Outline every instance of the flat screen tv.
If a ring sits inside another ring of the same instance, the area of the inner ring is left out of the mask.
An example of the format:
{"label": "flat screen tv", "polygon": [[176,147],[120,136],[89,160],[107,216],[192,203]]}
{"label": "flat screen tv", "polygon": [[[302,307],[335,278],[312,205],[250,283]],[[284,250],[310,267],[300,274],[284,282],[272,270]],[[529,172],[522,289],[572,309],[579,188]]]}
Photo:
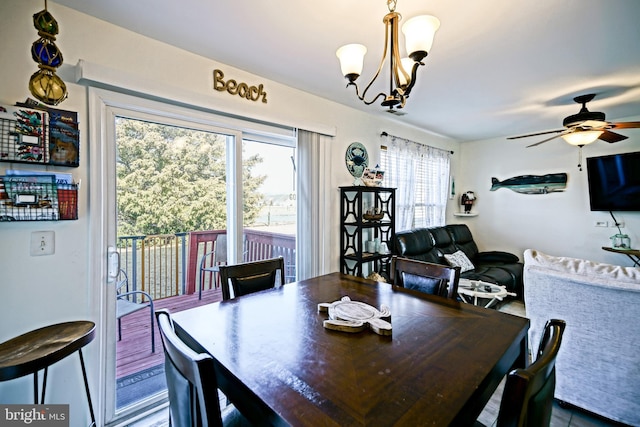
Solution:
{"label": "flat screen tv", "polygon": [[591,211],[640,211],[640,152],[627,153],[587,158],[587,170]]}

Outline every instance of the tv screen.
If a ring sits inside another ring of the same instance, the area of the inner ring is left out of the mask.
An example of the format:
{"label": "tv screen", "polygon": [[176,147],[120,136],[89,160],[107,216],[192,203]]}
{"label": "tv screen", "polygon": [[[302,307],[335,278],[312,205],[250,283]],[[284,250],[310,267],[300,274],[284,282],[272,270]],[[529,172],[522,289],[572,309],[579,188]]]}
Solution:
{"label": "tv screen", "polygon": [[589,189],[590,207],[592,211],[640,211],[640,152],[627,153],[587,158],[587,169]]}

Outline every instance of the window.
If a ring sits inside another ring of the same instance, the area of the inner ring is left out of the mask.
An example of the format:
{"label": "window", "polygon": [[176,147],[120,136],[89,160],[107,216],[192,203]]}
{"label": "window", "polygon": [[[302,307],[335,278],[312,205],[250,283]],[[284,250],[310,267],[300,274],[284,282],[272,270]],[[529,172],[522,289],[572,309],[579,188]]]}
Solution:
{"label": "window", "polygon": [[450,161],[451,152],[392,136],[384,135],[381,150],[381,167],[385,172],[385,185],[396,189],[396,230],[400,231],[418,227],[428,227],[444,225],[447,199],[449,191]]}

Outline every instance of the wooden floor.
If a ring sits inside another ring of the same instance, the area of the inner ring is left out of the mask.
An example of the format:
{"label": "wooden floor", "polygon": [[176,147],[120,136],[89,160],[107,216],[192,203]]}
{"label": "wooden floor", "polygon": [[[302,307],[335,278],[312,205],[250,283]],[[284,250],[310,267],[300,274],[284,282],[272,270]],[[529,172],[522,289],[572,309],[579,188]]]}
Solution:
{"label": "wooden floor", "polygon": [[[120,378],[163,363],[164,357],[162,345],[154,317],[153,329],[155,334],[155,352],[151,352],[151,321],[149,309],[144,309],[122,318],[122,341],[117,341],[116,350],[116,378]],[[202,295],[202,300],[198,300],[198,294],[177,296],[154,301],[154,310],[165,308],[175,312],[222,300],[220,288],[204,291]]]}

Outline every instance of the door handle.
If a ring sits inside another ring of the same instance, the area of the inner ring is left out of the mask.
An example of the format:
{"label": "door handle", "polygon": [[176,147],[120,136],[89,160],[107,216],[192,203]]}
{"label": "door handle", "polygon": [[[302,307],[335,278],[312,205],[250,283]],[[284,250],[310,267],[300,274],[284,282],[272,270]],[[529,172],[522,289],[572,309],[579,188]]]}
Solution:
{"label": "door handle", "polygon": [[120,270],[120,255],[116,248],[112,246],[108,247],[107,262],[107,276],[108,282],[114,282],[117,278],[119,274]]}

